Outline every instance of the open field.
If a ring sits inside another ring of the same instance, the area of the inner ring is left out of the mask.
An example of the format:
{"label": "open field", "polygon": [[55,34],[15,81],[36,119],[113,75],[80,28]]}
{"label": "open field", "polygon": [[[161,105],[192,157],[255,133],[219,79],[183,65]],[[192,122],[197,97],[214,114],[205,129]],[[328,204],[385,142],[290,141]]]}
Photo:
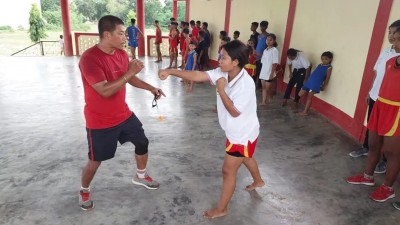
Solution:
{"label": "open field", "polygon": [[[27,30],[20,30],[16,31],[0,31],[0,56],[9,56],[14,53],[29,46],[33,44],[29,37],[29,34]],[[46,38],[42,41],[59,41],[59,35],[64,33],[61,31],[48,31],[45,33],[49,36]],[[155,31],[153,27],[148,27],[151,29],[146,29],[145,32],[146,35],[154,35]],[[89,33],[97,33],[97,25],[93,24],[88,32]],[[75,32],[84,32],[82,31],[72,31],[72,38]],[[167,32],[163,30],[163,35]],[[73,40],[73,45],[75,44]]]}

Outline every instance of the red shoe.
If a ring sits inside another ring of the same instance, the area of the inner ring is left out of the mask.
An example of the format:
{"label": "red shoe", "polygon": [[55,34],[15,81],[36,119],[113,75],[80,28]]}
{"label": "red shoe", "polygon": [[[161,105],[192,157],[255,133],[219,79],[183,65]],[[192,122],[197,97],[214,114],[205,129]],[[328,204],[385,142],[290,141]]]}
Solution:
{"label": "red shoe", "polygon": [[351,184],[361,184],[369,186],[371,186],[375,185],[374,180],[374,178],[366,178],[364,173],[361,174],[356,176],[349,177],[347,178],[347,182]]}
{"label": "red shoe", "polygon": [[384,202],[387,200],[395,197],[395,194],[393,188],[389,187],[385,185],[380,185],[372,194],[371,192],[370,198],[375,201],[380,202]]}

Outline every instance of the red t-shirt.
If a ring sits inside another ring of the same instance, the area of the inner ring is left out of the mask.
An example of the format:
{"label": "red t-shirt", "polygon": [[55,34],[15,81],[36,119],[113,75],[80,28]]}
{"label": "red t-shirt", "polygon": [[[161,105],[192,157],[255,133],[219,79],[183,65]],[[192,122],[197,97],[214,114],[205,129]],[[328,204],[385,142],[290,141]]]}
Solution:
{"label": "red t-shirt", "polygon": [[185,37],[183,32],[181,32],[180,34],[180,38],[179,36],[180,40],[179,41],[181,50],[183,50],[183,49],[185,45]]}
{"label": "red t-shirt", "polygon": [[199,37],[199,29],[195,26],[192,30],[192,37],[196,39],[196,42],[199,42],[200,38]]}
{"label": "red t-shirt", "polygon": [[390,59],[386,62],[386,69],[385,73],[380,89],[379,93],[379,97],[381,97],[392,101],[399,102],[400,102],[400,90],[399,86],[400,82],[400,67],[396,67],[396,61],[398,56],[397,56]]}
{"label": "red t-shirt", "polygon": [[171,39],[170,40],[170,48],[177,48],[178,44],[178,34],[177,34]]}
{"label": "red t-shirt", "polygon": [[162,43],[162,35],[161,30],[158,26],[156,29],[156,38],[155,43],[159,44]]}
{"label": "red t-shirt", "polygon": [[91,86],[104,80],[110,82],[116,80],[128,71],[129,58],[127,54],[124,50],[117,50],[111,55],[102,51],[95,45],[83,53],[80,59],[79,66],[81,72],[84,90],[85,102],[84,114],[86,121],[86,127],[92,129],[100,129],[109,128],[117,125],[129,118],[132,114],[132,113],[125,101],[126,94],[126,90],[125,86],[119,91],[107,99],[103,97]]}

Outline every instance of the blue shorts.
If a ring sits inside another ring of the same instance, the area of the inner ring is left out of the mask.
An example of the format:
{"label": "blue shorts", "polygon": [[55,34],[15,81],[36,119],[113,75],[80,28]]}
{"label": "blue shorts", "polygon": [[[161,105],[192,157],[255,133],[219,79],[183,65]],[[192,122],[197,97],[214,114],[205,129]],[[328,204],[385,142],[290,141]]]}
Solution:
{"label": "blue shorts", "polygon": [[128,44],[130,47],[138,47],[138,40],[134,39],[136,40],[130,40]]}

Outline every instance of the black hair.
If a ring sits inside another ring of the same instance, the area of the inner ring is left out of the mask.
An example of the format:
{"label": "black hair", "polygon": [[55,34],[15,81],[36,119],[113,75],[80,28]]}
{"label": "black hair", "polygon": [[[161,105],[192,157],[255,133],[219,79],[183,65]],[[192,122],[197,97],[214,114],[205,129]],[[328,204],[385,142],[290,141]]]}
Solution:
{"label": "black hair", "polygon": [[199,21],[196,21],[196,24],[201,24],[201,21],[197,20]]}
{"label": "black hair", "polygon": [[189,26],[188,27],[190,26],[189,22],[185,22],[185,26]]}
{"label": "black hair", "polygon": [[399,33],[400,35],[400,27],[396,27],[398,28],[394,31],[393,36],[395,33]]}
{"label": "black hair", "polygon": [[269,22],[265,20],[260,22],[260,27],[263,27],[268,28],[269,23],[267,23]]}
{"label": "black hair", "polygon": [[176,18],[172,17],[170,19],[171,23],[173,21],[175,21],[175,19]]}
{"label": "black hair", "polygon": [[185,34],[189,34],[189,29],[188,28],[184,28],[182,32]]}
{"label": "black hair", "polygon": [[195,21],[193,20],[191,20],[190,23],[190,25],[195,25]]}
{"label": "black hair", "polygon": [[223,36],[221,40],[226,42],[230,42],[231,40],[231,38],[227,36]]}
{"label": "black hair", "polygon": [[207,22],[203,22],[202,25],[208,28],[208,23]]}
{"label": "black hair", "polygon": [[272,33],[269,33],[267,36],[267,38],[270,37],[274,40],[274,42],[273,46],[275,47],[279,46],[278,45],[276,41],[276,35]]}
{"label": "black hair", "polygon": [[251,38],[247,40],[250,41],[254,43],[255,43],[255,39],[254,38]]}
{"label": "black hair", "polygon": [[98,29],[100,38],[103,38],[104,32],[113,32],[116,28],[117,25],[124,25],[124,22],[119,18],[115,16],[110,15],[106,15],[101,18],[98,23]]}
{"label": "black hair", "polygon": [[251,25],[256,26],[258,29],[259,23],[257,22],[252,22]]}
{"label": "black hair", "polygon": [[58,36],[62,39],[63,37],[63,35]]}
{"label": "black hair", "polygon": [[184,21],[181,21],[180,24],[183,25],[187,22]]}
{"label": "black hair", "polygon": [[156,21],[154,22],[158,24],[160,22],[158,20],[154,20]]}
{"label": "black hair", "polygon": [[220,35],[224,37],[228,36],[227,35],[227,32],[225,31],[220,31]]}
{"label": "black hair", "polygon": [[400,27],[400,20],[397,20],[393,22],[389,27],[390,28],[396,28]]}
{"label": "black hair", "polygon": [[332,60],[333,58],[333,53],[329,51],[326,51],[322,53],[321,57],[325,56],[326,57]]}
{"label": "black hair", "polygon": [[136,19],[131,19],[131,23],[135,24],[136,23]]}
{"label": "black hair", "polygon": [[240,34],[240,32],[238,31],[234,31],[234,34],[239,36]]}
{"label": "black hair", "polygon": [[195,41],[190,41],[189,45],[193,45],[197,46],[197,42]]}
{"label": "black hair", "polygon": [[287,51],[287,56],[296,57],[298,52],[301,52],[298,50],[293,48],[289,48]]}
{"label": "black hair", "polygon": [[222,46],[230,57],[232,61],[237,60],[239,61],[238,66],[241,68],[243,68],[248,62],[249,51],[247,46],[242,43],[241,41],[235,40],[230,42],[229,42]]}

